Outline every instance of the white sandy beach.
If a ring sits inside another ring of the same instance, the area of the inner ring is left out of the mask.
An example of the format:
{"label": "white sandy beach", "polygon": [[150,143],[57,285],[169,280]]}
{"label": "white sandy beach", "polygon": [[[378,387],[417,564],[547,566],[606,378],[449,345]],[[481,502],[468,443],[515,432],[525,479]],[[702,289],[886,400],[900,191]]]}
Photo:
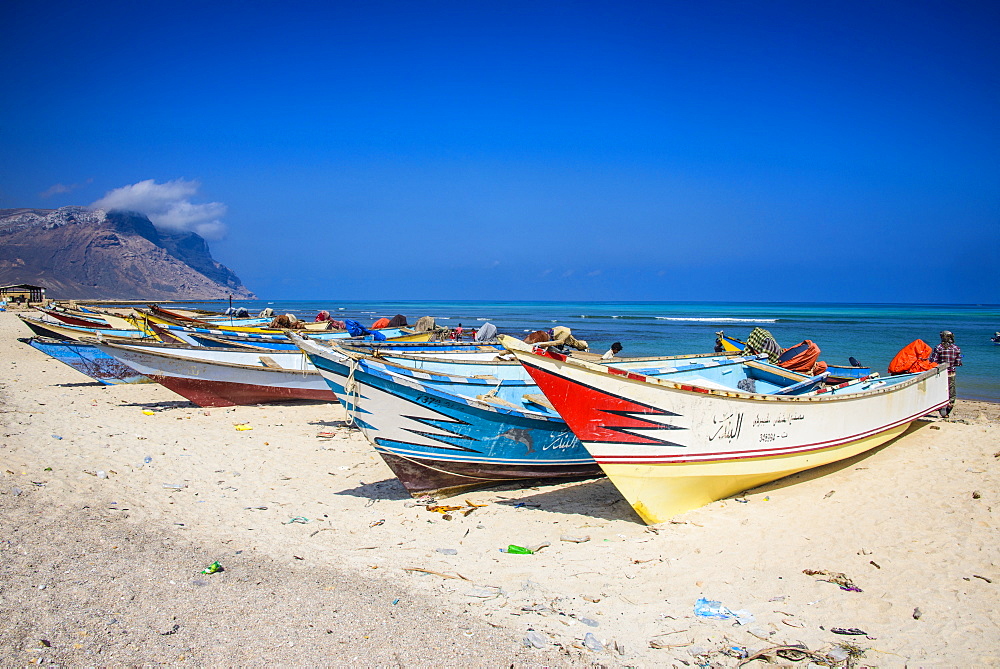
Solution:
{"label": "white sandy beach", "polygon": [[[739,664],[737,655],[793,643],[841,658],[850,643],[858,666],[997,666],[1000,662],[1000,472],[1000,405],[961,401],[948,421],[919,421],[903,437],[861,457],[800,474],[647,528],[606,480],[485,490],[438,502],[464,508],[443,514],[411,499],[357,430],[344,425],[341,406],[317,403],[202,409],[157,384],[104,387],[14,339],[31,335],[12,312],[0,315],[0,476],[0,664],[307,664],[420,666],[609,665]],[[704,618],[693,611],[700,596],[751,614],[752,620]],[[847,591],[802,570],[842,571],[862,592]],[[500,547],[550,544],[531,556],[503,553]],[[200,573],[215,560],[226,569],[218,574]],[[544,648],[526,647],[523,640],[531,631]],[[833,628],[862,630],[864,634],[838,635]]]}

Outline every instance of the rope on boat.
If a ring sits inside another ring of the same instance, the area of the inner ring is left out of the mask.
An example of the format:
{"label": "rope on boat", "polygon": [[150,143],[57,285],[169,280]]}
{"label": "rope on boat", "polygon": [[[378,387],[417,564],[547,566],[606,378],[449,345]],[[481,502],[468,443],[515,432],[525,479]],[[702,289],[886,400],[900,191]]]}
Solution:
{"label": "rope on boat", "polygon": [[355,372],[357,368],[357,360],[350,358],[350,371],[345,384],[345,394],[348,402],[345,406],[348,420],[347,421],[347,426],[356,426],[355,410],[356,410],[357,401],[360,397],[360,391],[355,376]]}
{"label": "rope on boat", "polygon": [[483,395],[482,394],[479,399],[486,398],[496,397],[497,394],[503,382],[502,378],[496,386],[491,390]]}

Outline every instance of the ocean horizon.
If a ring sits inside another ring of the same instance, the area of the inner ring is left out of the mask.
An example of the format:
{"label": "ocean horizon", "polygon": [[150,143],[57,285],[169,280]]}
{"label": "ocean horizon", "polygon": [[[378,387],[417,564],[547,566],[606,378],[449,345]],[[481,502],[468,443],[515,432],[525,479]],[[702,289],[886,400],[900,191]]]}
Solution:
{"label": "ocean horizon", "polygon": [[[957,378],[957,393],[960,398],[1000,402],[1000,347],[989,340],[1000,328],[1000,304],[839,303],[774,302],[568,301],[384,300],[339,300],[334,298],[318,300],[257,299],[232,301],[255,314],[266,308],[310,320],[321,310],[328,310],[337,319],[350,318],[369,326],[380,317],[406,316],[411,325],[422,316],[433,316],[441,326],[474,329],[489,321],[501,332],[522,338],[526,333],[559,325],[570,327],[576,337],[587,341],[592,351],[603,353],[615,341],[623,343],[623,355],[667,355],[712,351],[717,330],[743,340],[755,326],[770,330],[782,347],[791,347],[808,338],[822,348],[820,358],[830,364],[846,365],[850,356],[884,374],[891,359],[903,347],[918,338],[936,347],[941,329],[952,331],[964,356]],[[229,306],[228,300],[176,302],[175,304],[217,312]]]}

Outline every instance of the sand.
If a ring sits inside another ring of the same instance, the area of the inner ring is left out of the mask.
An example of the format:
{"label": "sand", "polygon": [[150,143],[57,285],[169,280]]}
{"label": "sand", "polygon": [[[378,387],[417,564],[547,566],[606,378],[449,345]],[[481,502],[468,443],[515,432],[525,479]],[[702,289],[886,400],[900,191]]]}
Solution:
{"label": "sand", "polygon": [[[30,334],[10,312],[0,317],[0,664],[307,664],[419,666],[630,666],[739,665],[737,656],[781,645],[802,644],[812,651],[878,666],[1000,665],[1000,537],[997,530],[1000,507],[1000,405],[961,401],[949,420],[920,420],[904,436],[863,456],[798,475],[679,516],[669,523],[646,528],[607,480],[484,490],[438,501],[463,508],[445,515],[411,499],[337,404],[310,403],[202,409],[156,384],[104,387],[14,339]],[[702,596],[753,618],[701,618],[693,610]],[[803,570],[841,572],[862,591],[848,591]],[[532,556],[503,553],[500,548],[548,543]],[[200,573],[217,560],[224,572]],[[862,630],[860,635],[836,634],[834,628]],[[528,636],[543,648],[524,646]]]}

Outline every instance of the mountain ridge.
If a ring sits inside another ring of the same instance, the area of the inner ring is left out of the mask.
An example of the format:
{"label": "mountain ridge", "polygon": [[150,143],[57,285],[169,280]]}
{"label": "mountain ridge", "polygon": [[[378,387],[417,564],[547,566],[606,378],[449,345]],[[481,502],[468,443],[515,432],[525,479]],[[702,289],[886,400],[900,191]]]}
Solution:
{"label": "mountain ridge", "polygon": [[57,298],[163,300],[196,299],[210,300],[227,298],[252,299],[256,297],[232,270],[212,258],[207,242],[194,232],[169,232],[158,230],[147,216],[137,212],[69,206],[56,209],[38,209],[28,208],[0,209],[0,284],[27,283],[47,287],[47,296]]}

